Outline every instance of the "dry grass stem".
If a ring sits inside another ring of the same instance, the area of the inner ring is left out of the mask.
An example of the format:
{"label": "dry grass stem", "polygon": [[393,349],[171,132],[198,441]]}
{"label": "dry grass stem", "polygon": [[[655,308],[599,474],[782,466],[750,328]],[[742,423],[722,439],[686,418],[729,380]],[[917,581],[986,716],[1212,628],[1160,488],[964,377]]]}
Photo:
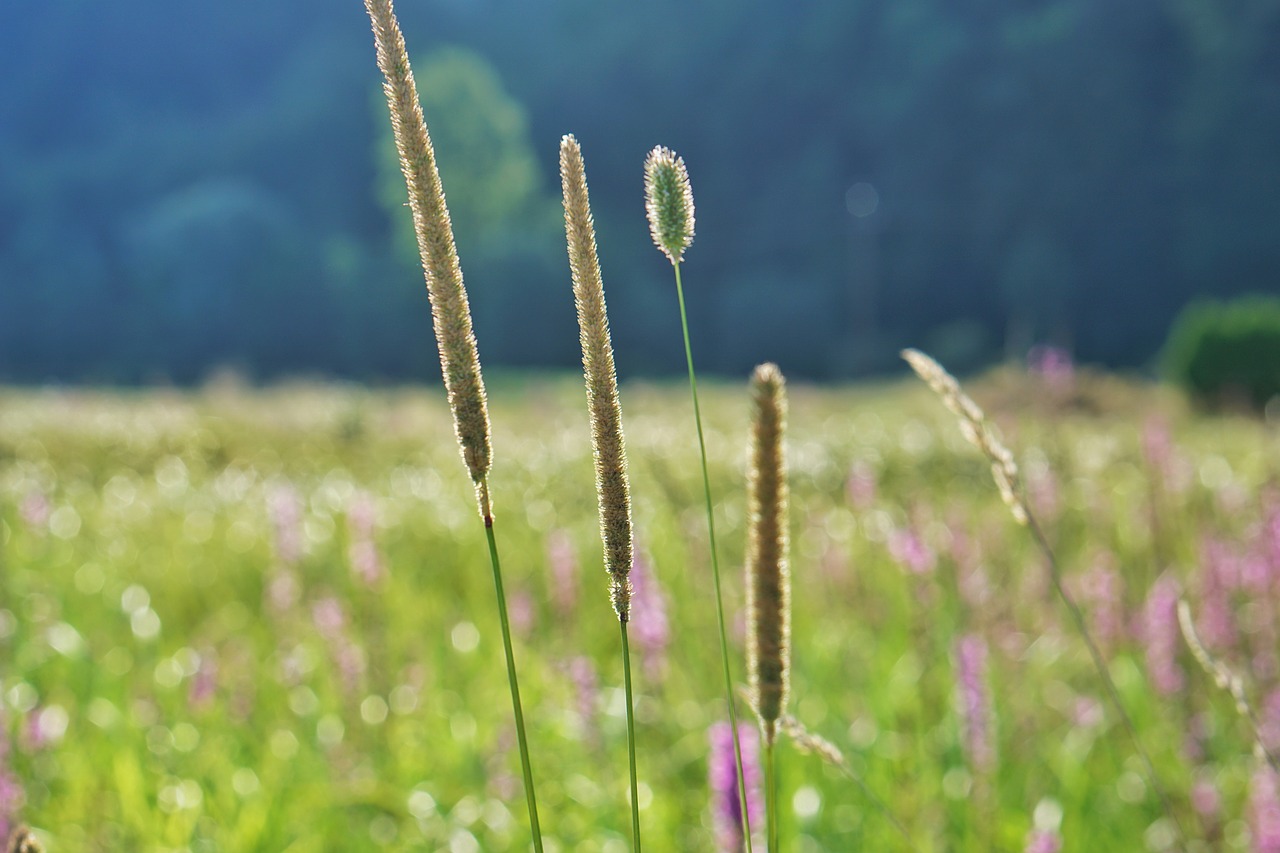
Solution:
{"label": "dry grass stem", "polygon": [[673,264],[680,264],[685,250],[691,245],[694,236],[695,222],[693,197],[687,171],[683,159],[667,148],[660,146],[652,149],[645,162],[646,209],[652,237],[658,248],[665,253]]}
{"label": "dry grass stem", "polygon": [[[431,304],[434,329],[441,357],[442,370],[461,451],[473,482],[479,487],[491,468],[490,429],[485,392],[468,303],[454,240],[451,223],[428,130],[425,123],[405,45],[390,0],[365,0],[375,36],[378,64],[385,77],[384,86],[408,196]],[[487,494],[477,490],[483,518],[488,518]]]}
{"label": "dry grass stem", "polygon": [[995,429],[979,406],[963,392],[958,382],[945,369],[929,356],[917,350],[908,349],[900,353],[918,375],[938,394],[945,406],[960,419],[960,426],[965,438],[978,448],[990,461],[993,475],[1002,499],[1018,523],[1025,525],[1028,521],[1028,510],[1023,497],[1017,466],[1012,455],[997,436]]}
{"label": "dry grass stem", "polygon": [[1003,500],[1018,523],[1027,527],[1043,557],[1055,592],[1066,608],[1078,633],[1085,645],[1106,692],[1146,770],[1149,781],[1167,817],[1175,828],[1179,849],[1187,850],[1187,834],[1156,772],[1154,763],[1146,749],[1110,675],[1106,660],[1090,633],[1082,611],[1064,584],[1062,572],[1053,549],[1024,498],[1017,467],[1010,452],[998,438],[982,410],[965,394],[956,380],[932,358],[914,349],[906,349],[901,354],[912,368],[940,397],[947,408],[959,417],[963,434],[990,460],[994,478]]}
{"label": "dry grass stem", "polygon": [[1179,599],[1177,612],[1181,632],[1195,660],[1214,682],[1215,686],[1232,697],[1237,713],[1250,725],[1255,741],[1255,751],[1260,759],[1268,762],[1276,772],[1280,772],[1280,765],[1267,746],[1262,734],[1259,719],[1246,695],[1242,679],[1208,651],[1196,630],[1189,605],[1185,599]]}
{"label": "dry grass stem", "polygon": [[632,589],[629,577],[632,560],[632,522],[624,438],[614,359],[581,148],[574,137],[567,134],[561,141],[560,160],[567,243],[580,331],[584,373],[590,414],[601,531],[613,607],[622,622],[628,621]]}
{"label": "dry grass stem", "polygon": [[753,418],[748,478],[749,536],[746,569],[748,628],[748,667],[752,702],[761,723],[766,745],[772,745],[788,699],[790,658],[790,589],[787,518],[788,490],[783,442],[786,414],[785,379],[775,364],[758,365],[752,378]]}

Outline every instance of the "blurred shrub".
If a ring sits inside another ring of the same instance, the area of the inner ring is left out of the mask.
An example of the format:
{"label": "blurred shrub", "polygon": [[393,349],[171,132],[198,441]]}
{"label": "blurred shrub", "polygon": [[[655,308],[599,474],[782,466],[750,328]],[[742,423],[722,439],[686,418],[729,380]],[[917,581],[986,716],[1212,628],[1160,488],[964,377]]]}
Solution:
{"label": "blurred shrub", "polygon": [[1228,302],[1196,302],[1184,309],[1172,328],[1164,349],[1164,361],[1168,375],[1199,401],[1211,405],[1243,406],[1260,409],[1280,393],[1280,297],[1249,296]]}

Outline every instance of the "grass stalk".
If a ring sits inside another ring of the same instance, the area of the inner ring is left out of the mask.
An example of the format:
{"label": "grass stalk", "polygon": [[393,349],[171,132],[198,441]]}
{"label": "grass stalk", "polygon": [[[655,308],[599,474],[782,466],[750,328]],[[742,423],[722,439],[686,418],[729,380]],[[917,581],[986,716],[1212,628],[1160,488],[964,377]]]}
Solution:
{"label": "grass stalk", "polygon": [[695,371],[691,348],[679,261],[673,261],[684,343],[698,439],[707,518],[714,585],[715,601],[728,714],[732,733],[738,788],[745,840],[748,853],[752,853],[751,833],[741,747],[738,732],[737,716],[733,695],[733,684],[729,661],[729,654],[715,529],[713,503],[708,471],[704,433],[701,418]]}
{"label": "grass stalk", "polygon": [[507,605],[502,579],[500,564],[491,515],[485,515],[484,522],[494,580],[510,690],[516,727],[527,804],[535,852],[542,853],[543,849],[533,778],[513,650]]}
{"label": "grass stalk", "polygon": [[630,773],[630,792],[633,838],[633,848],[636,853],[641,851],[636,750],[635,742],[634,706],[631,671],[631,662],[628,639],[627,621],[620,621],[625,692],[627,711],[628,749]]}
{"label": "grass stalk", "polygon": [[780,853],[780,839],[777,776],[775,742],[768,742],[765,747],[764,761],[767,839],[767,850],[771,853]]}

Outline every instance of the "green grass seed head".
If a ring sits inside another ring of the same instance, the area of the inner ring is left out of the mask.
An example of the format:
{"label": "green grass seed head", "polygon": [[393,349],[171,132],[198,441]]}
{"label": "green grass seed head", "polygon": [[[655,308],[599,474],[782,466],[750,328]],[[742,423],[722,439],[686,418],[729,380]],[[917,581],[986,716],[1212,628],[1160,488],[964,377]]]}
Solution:
{"label": "green grass seed head", "polygon": [[674,265],[682,260],[683,253],[691,244],[694,236],[695,222],[693,197],[684,161],[668,148],[660,146],[652,149],[645,162],[646,209],[652,237],[658,248],[666,254]]}
{"label": "green grass seed head", "polygon": [[749,501],[749,534],[746,573],[748,623],[748,662],[751,696],[768,745],[775,741],[779,720],[785,712],[789,689],[790,651],[790,580],[788,560],[788,492],[783,442],[786,414],[785,379],[775,364],[757,366],[751,381],[753,412],[748,479]]}
{"label": "green grass seed head", "polygon": [[567,243],[580,331],[583,365],[590,414],[602,540],[613,608],[622,622],[628,621],[632,589],[629,574],[632,563],[632,525],[627,468],[616,372],[581,149],[574,136],[568,135],[561,140],[560,159]]}
{"label": "green grass seed head", "polygon": [[422,112],[405,44],[390,0],[365,0],[375,36],[378,64],[385,77],[384,87],[425,275],[444,378],[461,452],[473,482],[479,485],[491,468],[490,427],[484,386],[468,302],[435,155]]}

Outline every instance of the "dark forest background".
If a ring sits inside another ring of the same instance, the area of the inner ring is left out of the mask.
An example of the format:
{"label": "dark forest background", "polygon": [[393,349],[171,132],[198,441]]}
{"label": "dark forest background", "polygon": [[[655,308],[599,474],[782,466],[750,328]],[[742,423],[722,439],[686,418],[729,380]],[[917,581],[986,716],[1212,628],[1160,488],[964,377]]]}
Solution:
{"label": "dark forest background", "polygon": [[[960,370],[1049,342],[1110,367],[1150,365],[1176,312],[1193,297],[1280,291],[1280,0],[661,0],[626,4],[584,0],[401,0],[399,8],[439,156],[486,365],[573,366],[579,355],[559,204],[558,138],[572,131],[584,145],[620,369],[633,376],[683,369],[670,267],[649,242],[643,211],[642,158],[655,143],[674,147],[689,163],[697,206],[697,239],[686,257],[686,286],[701,368],[738,375],[766,357],[812,379],[869,375],[893,365],[900,345],[921,345]],[[228,365],[256,379],[301,374],[398,381],[437,374],[426,297],[411,240],[366,16],[359,0],[47,1],[0,6],[0,381],[194,382]]]}

